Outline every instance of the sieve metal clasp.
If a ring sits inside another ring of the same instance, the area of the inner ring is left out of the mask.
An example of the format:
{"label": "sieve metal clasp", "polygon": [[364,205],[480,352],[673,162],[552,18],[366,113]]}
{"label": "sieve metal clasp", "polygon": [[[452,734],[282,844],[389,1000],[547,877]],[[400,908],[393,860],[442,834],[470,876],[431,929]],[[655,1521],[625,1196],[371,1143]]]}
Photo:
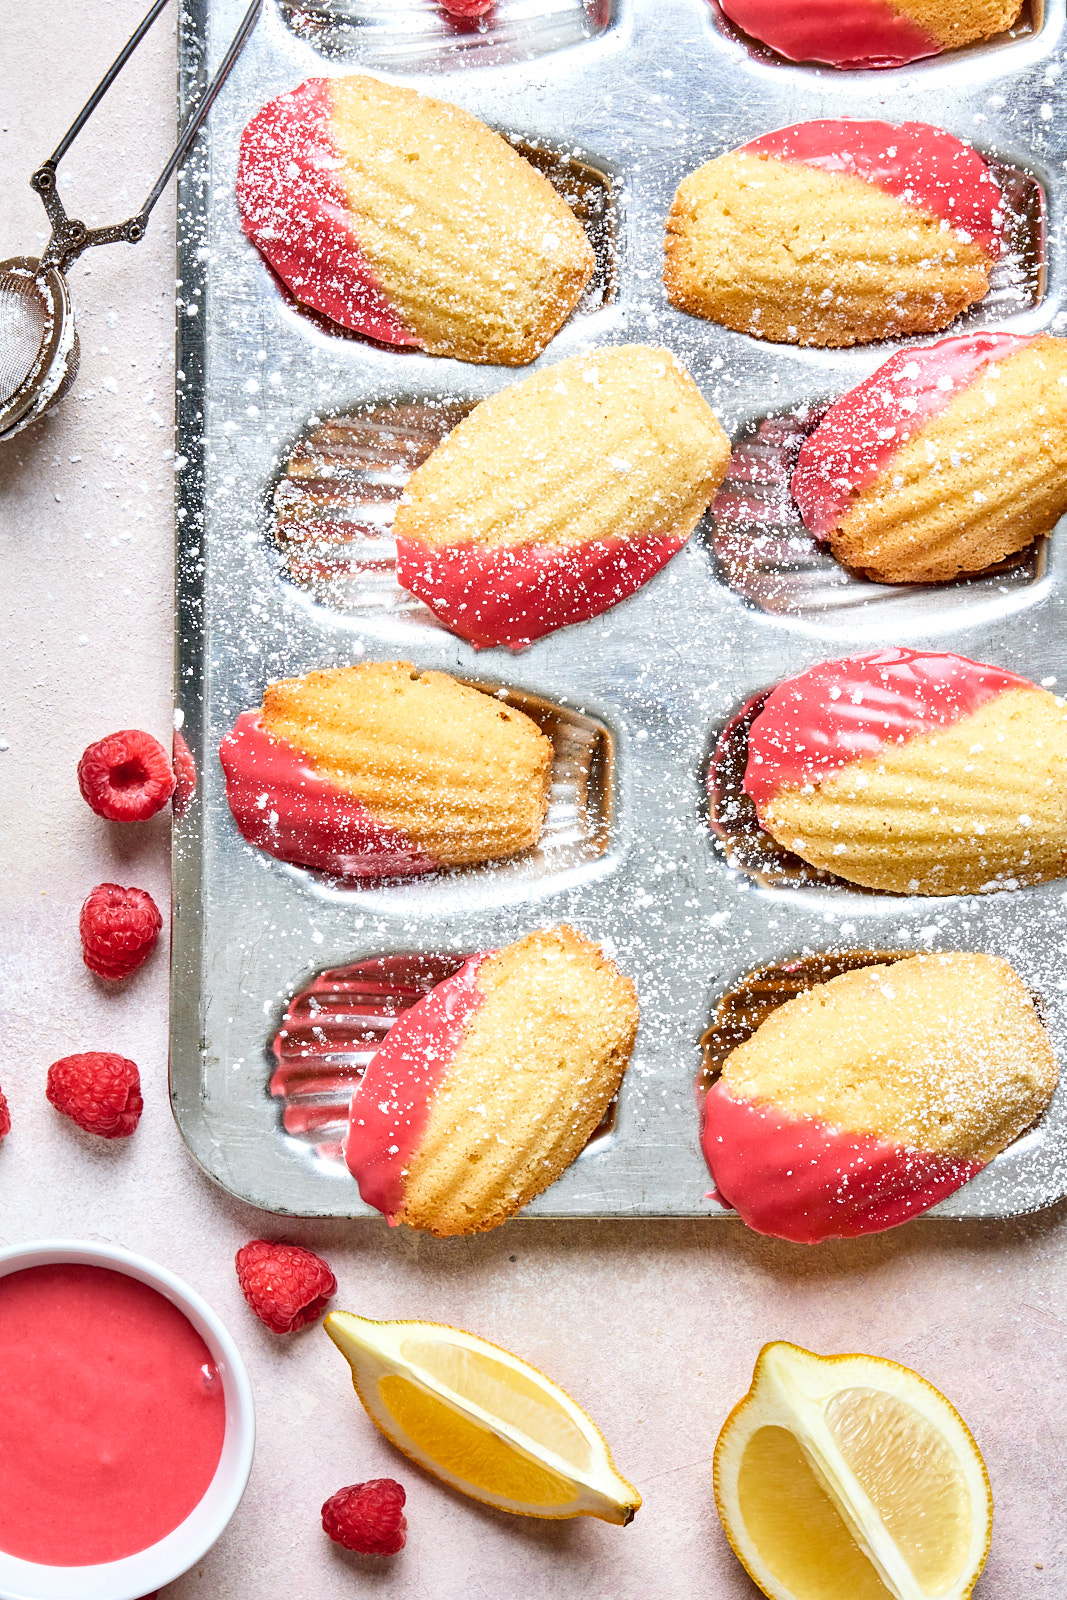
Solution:
{"label": "sieve metal clasp", "polygon": [[31,185],[41,197],[52,228],[51,236],[41,260],[42,271],[51,265],[63,271],[86,247],[116,242],[137,243],[144,237],[149,207],[121,223],[91,229],[81,220],[69,218],[57,190],[55,161],[51,158],[32,176]]}

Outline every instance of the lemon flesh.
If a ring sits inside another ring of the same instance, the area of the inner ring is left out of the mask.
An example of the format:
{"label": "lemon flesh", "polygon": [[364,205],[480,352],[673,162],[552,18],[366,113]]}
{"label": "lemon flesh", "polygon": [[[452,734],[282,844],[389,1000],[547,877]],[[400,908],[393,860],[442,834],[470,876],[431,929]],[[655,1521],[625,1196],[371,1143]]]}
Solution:
{"label": "lemon flesh", "polygon": [[526,1362],[474,1335],[439,1324],[412,1322],[377,1322],[336,1311],[325,1318],[325,1330],[350,1363],[355,1390],[372,1420],[399,1449],[444,1481],[479,1500],[522,1515],[563,1518],[587,1515],[622,1524],[631,1520],[641,1496],[615,1469],[608,1447],[592,1420],[565,1392]]}
{"label": "lemon flesh", "polygon": [[925,1596],[943,1595],[966,1564],[973,1519],[973,1506],[965,1475],[946,1439],[912,1406],[895,1395],[863,1388],[838,1391],[828,1402],[823,1413],[844,1460],[862,1486]]}
{"label": "lemon flesh", "polygon": [[720,1434],[715,1461],[715,1497],[727,1536],[751,1576],[772,1600],[966,1600],[984,1564],[989,1544],[992,1508],[987,1476],[973,1437],[949,1403],[921,1377],[898,1364],[866,1356],[818,1357],[789,1344],[768,1345],[758,1359],[750,1392],[734,1410]]}

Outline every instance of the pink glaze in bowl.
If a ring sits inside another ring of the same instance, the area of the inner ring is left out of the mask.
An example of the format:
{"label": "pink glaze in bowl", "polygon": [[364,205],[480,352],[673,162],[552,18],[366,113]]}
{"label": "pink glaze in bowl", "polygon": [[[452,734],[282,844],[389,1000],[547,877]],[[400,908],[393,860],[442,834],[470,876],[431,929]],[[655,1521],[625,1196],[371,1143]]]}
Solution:
{"label": "pink glaze in bowl", "polygon": [[226,1426],[218,1465],[203,1497],[184,1520],[157,1543],[121,1559],[80,1566],[52,1566],[22,1559],[0,1550],[0,1600],[137,1600],[170,1583],[198,1562],[222,1535],[240,1503],[251,1470],[255,1439],[254,1403],[248,1375],[233,1339],[204,1299],[168,1269],[118,1246],[89,1241],[47,1240],[0,1249],[0,1278],[31,1268],[67,1264],[97,1267],[124,1275],[150,1287],[180,1311],[206,1346],[222,1383]]}

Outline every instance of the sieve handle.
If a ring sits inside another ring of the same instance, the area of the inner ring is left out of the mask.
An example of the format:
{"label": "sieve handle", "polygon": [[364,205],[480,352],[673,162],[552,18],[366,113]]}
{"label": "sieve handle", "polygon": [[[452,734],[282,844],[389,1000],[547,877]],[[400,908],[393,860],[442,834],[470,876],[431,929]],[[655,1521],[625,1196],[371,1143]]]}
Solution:
{"label": "sieve handle", "polygon": [[124,222],[90,230],[83,222],[69,218],[56,187],[56,167],[132,54],[167,4],[167,0],[156,0],[103,78],[51,156],[35,172],[30,183],[41,198],[53,230],[38,270],[55,266],[61,269],[88,247],[115,242],[137,243],[143,237],[149,215],[173,173],[187,155],[256,22],[263,0],[253,0],[203,96],[190,114],[176,146],[163,171],[140,210]]}

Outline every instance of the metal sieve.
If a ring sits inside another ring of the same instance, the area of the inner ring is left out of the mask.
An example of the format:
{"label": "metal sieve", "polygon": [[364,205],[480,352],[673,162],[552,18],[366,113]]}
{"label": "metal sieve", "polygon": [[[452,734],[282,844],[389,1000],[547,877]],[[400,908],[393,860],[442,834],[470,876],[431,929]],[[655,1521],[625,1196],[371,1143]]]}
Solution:
{"label": "metal sieve", "polygon": [[263,0],[252,1],[212,80],[190,114],[178,142],[155,186],[138,212],[122,223],[91,229],[79,220],[69,218],[57,191],[56,172],[59,163],[135,49],[166,6],[168,0],[156,0],[109,69],[51,156],[35,172],[30,182],[43,202],[52,231],[42,258],[16,257],[0,262],[0,440],[13,436],[60,399],[74,380],[78,363],[78,341],[65,270],[85,248],[115,242],[137,243],[143,237],[149,215],[173,173],[184,160],[256,21]]}

